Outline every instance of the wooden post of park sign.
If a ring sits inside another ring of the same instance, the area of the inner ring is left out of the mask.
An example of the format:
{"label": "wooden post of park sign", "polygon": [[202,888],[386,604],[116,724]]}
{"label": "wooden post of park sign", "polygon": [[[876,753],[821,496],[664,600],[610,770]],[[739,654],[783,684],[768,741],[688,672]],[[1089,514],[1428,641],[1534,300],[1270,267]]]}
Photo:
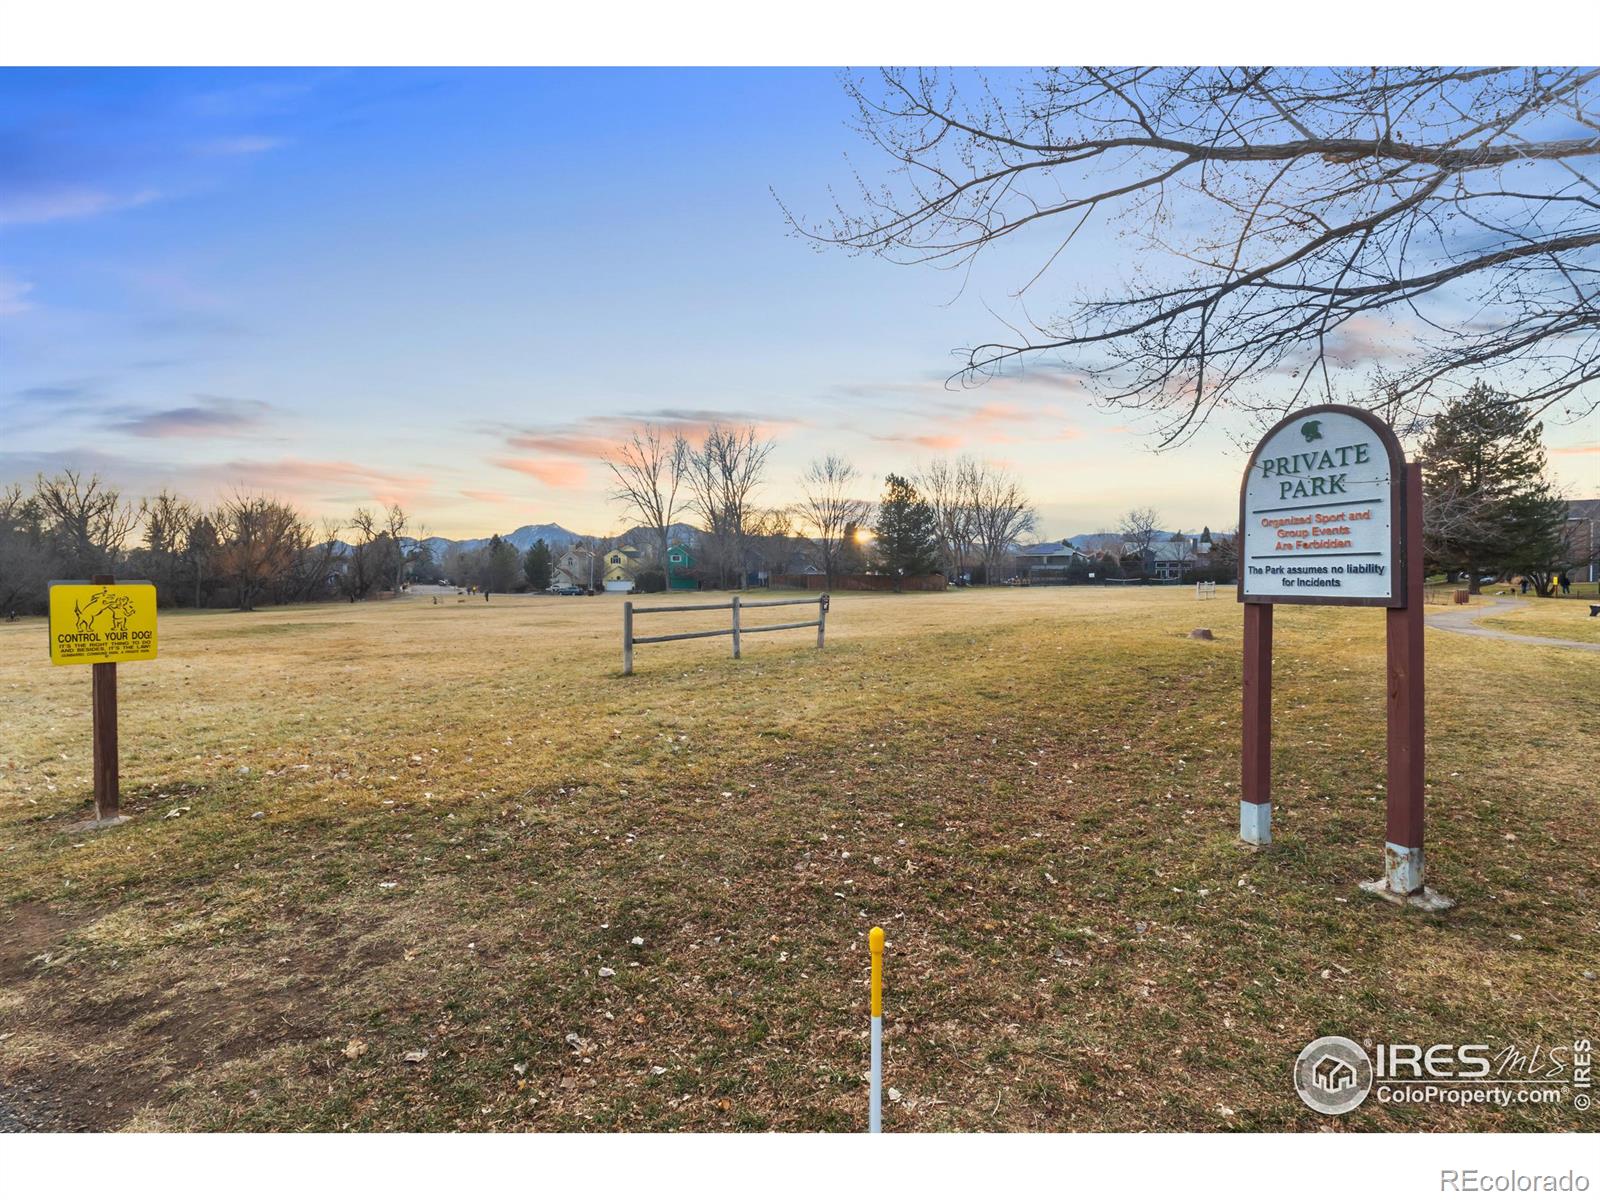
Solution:
{"label": "wooden post of park sign", "polygon": [[156,591],[151,583],[140,581],[115,582],[111,575],[99,575],[88,581],[52,581],[49,586],[49,645],[51,662],[56,665],[91,665],[92,673],[93,767],[96,823],[108,824],[119,820],[119,793],[117,663],[155,659],[157,650]]}
{"label": "wooden post of park sign", "polygon": [[1271,691],[1273,610],[1279,604],[1371,606],[1387,609],[1387,819],[1384,878],[1361,887],[1396,901],[1438,908],[1450,903],[1424,887],[1424,807],[1422,478],[1420,466],[1406,463],[1401,445],[1388,425],[1369,412],[1340,404],[1300,410],[1272,427],[1252,454],[1241,487],[1238,597],[1244,607],[1243,721],[1240,835],[1245,842],[1262,846],[1271,842]]}

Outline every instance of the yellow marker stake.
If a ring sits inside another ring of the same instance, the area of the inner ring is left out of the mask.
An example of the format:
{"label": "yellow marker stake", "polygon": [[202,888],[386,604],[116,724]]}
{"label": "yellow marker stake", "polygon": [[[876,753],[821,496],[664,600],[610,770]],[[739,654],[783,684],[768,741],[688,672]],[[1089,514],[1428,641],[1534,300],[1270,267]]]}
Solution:
{"label": "yellow marker stake", "polygon": [[881,927],[874,927],[869,934],[869,947],[871,959],[871,1053],[869,1115],[869,1133],[881,1133],[882,1037],[882,971],[885,934]]}

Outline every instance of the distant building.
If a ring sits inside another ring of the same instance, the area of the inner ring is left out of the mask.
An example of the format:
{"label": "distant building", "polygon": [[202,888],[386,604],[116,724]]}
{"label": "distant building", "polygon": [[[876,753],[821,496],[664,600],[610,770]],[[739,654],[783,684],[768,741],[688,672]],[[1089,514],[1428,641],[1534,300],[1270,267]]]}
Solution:
{"label": "distant building", "polygon": [[1569,507],[1568,518],[1570,556],[1573,566],[1572,577],[1575,581],[1588,582],[1600,581],[1600,498],[1572,502]]}
{"label": "distant building", "polygon": [[700,586],[694,574],[694,556],[690,546],[682,542],[674,542],[669,547],[667,555],[667,583],[670,590],[695,590]]}
{"label": "distant building", "polygon": [[562,553],[552,567],[552,584],[559,587],[573,587],[587,590],[594,585],[596,572],[593,554],[575,545]]}
{"label": "distant building", "polygon": [[1208,566],[1213,548],[1210,533],[1208,528],[1199,536],[1176,533],[1154,542],[1140,555],[1137,547],[1131,543],[1124,546],[1124,559],[1142,560],[1143,573],[1146,577],[1163,581],[1179,581],[1188,572]]}
{"label": "distant building", "polygon": [[1086,577],[1090,558],[1067,541],[1041,543],[1017,548],[1013,556],[1017,575],[1032,584],[1064,583]]}
{"label": "distant building", "polygon": [[632,590],[634,577],[641,554],[635,547],[624,545],[605,552],[602,557],[602,579],[604,590],[626,592]]}

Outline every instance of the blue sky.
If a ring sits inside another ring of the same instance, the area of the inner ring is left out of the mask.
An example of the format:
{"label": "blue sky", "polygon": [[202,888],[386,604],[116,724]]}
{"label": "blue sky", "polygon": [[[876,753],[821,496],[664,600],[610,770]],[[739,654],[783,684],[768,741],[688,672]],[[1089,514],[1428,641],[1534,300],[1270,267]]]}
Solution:
{"label": "blue sky", "polygon": [[[287,494],[314,516],[340,517],[358,505],[399,499],[435,533],[464,537],[547,519],[592,532],[621,527],[596,451],[646,418],[697,426],[717,416],[755,421],[779,442],[766,502],[786,502],[810,457],[841,451],[876,478],[944,453],[972,452],[1015,467],[1035,496],[1048,537],[1107,526],[1131,506],[1154,505],[1171,528],[1229,524],[1243,458],[1221,427],[1156,458],[1149,437],[1045,370],[969,391],[945,388],[952,348],[993,332],[1031,248],[1020,245],[996,254],[962,291],[950,274],[819,252],[788,234],[772,190],[803,212],[822,212],[863,148],[846,124],[851,109],[831,71],[780,71],[4,71],[0,84],[0,482],[71,464],[98,470],[137,494],[168,485],[205,499],[237,486]],[[1590,423],[1551,431],[1555,470],[1576,492],[1600,494],[1600,432]],[[1083,280],[1118,268],[1112,244],[1088,240],[1070,267]]]}

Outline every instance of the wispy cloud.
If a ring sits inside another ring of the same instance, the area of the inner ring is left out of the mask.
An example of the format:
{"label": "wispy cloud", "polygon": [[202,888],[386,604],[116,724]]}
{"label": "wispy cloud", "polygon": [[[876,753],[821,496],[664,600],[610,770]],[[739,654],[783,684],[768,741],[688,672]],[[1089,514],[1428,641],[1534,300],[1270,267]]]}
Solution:
{"label": "wispy cloud", "polygon": [[1569,446],[1550,447],[1550,453],[1560,455],[1600,455],[1600,443]]}
{"label": "wispy cloud", "polygon": [[55,186],[18,192],[0,198],[0,226],[49,223],[60,220],[80,219],[144,205],[160,198],[160,193],[150,188],[122,194],[91,188],[68,186]]}
{"label": "wispy cloud", "polygon": [[1333,366],[1346,367],[1373,366],[1403,357],[1407,346],[1415,342],[1415,330],[1401,331],[1393,321],[1378,317],[1359,315],[1345,321],[1329,334],[1325,343],[1328,360]]}
{"label": "wispy cloud", "polygon": [[951,433],[875,433],[868,435],[872,440],[885,443],[916,446],[924,449],[942,452],[956,450],[968,443],[962,435]]}
{"label": "wispy cloud", "polygon": [[261,401],[202,394],[196,394],[190,404],[138,414],[114,426],[119,431],[146,438],[200,437],[229,436],[261,427],[272,407]]}
{"label": "wispy cloud", "polygon": [[538,459],[522,457],[500,457],[490,460],[495,466],[531,476],[547,486],[555,488],[574,488],[583,486],[587,479],[588,470],[584,463],[562,459]]}
{"label": "wispy cloud", "polygon": [[26,297],[33,289],[33,285],[4,272],[0,272],[0,317],[14,316],[27,311],[34,306]]}
{"label": "wispy cloud", "polygon": [[514,449],[594,459],[612,451],[636,431],[647,425],[657,426],[668,436],[681,435],[692,440],[703,437],[712,425],[752,426],[765,436],[803,424],[798,419],[740,410],[723,410],[671,407],[663,407],[589,417],[576,421],[547,426],[515,429],[506,434],[507,445]]}
{"label": "wispy cloud", "polygon": [[1015,403],[997,399],[969,406],[958,402],[936,402],[916,408],[898,408],[887,410],[895,417],[895,427],[888,430],[867,428],[865,435],[877,442],[907,445],[940,452],[972,447],[1074,440],[1081,436],[1081,430],[1069,423],[1065,407],[1052,403]]}
{"label": "wispy cloud", "polygon": [[432,480],[427,476],[406,474],[345,461],[317,461],[289,457],[276,460],[233,460],[208,472],[219,484],[261,489],[287,494],[290,498],[336,504],[376,502],[383,504],[395,503],[412,506],[429,491]]}
{"label": "wispy cloud", "polygon": [[0,481],[27,479],[36,473],[50,475],[64,469],[98,473],[130,496],[149,495],[163,487],[176,487],[207,503],[235,491],[264,492],[283,499],[312,514],[343,514],[360,505],[399,503],[410,510],[435,508],[430,477],[347,461],[321,461],[289,457],[273,460],[241,458],[200,467],[190,463],[125,456],[80,444],[49,450],[0,450]]}
{"label": "wispy cloud", "polygon": [[257,79],[190,95],[184,100],[184,107],[194,116],[207,120],[242,121],[291,111],[320,85],[316,76],[290,79]]}
{"label": "wispy cloud", "polygon": [[57,430],[74,421],[89,419],[100,423],[128,418],[134,413],[128,406],[108,401],[102,392],[102,382],[88,379],[62,381],[31,386],[0,396],[0,429],[12,435],[48,428]]}
{"label": "wispy cloud", "polygon": [[39,385],[19,390],[12,395],[19,401],[30,404],[54,404],[76,402],[86,400],[95,394],[93,385],[87,381],[78,381],[47,385]]}
{"label": "wispy cloud", "polygon": [[752,426],[764,437],[804,424],[799,419],[741,410],[706,409],[669,406],[582,418],[577,421],[541,427],[491,430],[503,437],[506,448],[512,453],[489,459],[494,466],[524,474],[554,488],[577,488],[587,481],[590,467],[624,443],[634,432],[649,424],[658,427],[668,436],[680,435],[691,441],[703,438],[712,425]]}
{"label": "wispy cloud", "polygon": [[513,449],[587,458],[597,458],[613,450],[618,443],[618,438],[599,432],[591,432],[581,428],[564,427],[541,431],[527,431],[510,435],[506,439],[507,446]]}
{"label": "wispy cloud", "polygon": [[288,145],[288,139],[262,135],[240,135],[206,140],[195,144],[193,152],[204,157],[229,157],[261,154]]}

